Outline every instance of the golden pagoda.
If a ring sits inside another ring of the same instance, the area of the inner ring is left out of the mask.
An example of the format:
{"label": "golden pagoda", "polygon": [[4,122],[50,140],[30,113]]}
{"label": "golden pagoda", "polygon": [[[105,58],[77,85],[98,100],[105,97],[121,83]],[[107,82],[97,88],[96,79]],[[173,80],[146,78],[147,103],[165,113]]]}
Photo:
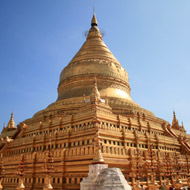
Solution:
{"label": "golden pagoda", "polygon": [[111,52],[103,41],[102,36],[99,30],[96,17],[94,13],[86,40],[80,49],[70,62],[61,73],[58,88],[58,96],[57,101],[48,106],[47,108],[38,112],[31,118],[19,123],[15,128],[13,113],[7,127],[4,127],[1,133],[0,152],[3,156],[3,162],[4,174],[2,178],[2,186],[7,190],[16,189],[19,182],[19,178],[16,172],[23,154],[25,157],[25,175],[22,177],[25,188],[29,190],[43,189],[45,181],[46,175],[43,168],[46,157],[45,153],[50,146],[52,152],[54,172],[51,173],[51,184],[54,189],[80,190],[80,180],[88,176],[89,165],[95,163],[103,163],[108,164],[108,167],[116,167],[120,168],[128,182],[131,186],[135,187],[140,184],[148,187],[150,183],[156,183],[160,185],[164,183],[168,183],[175,184],[180,179],[183,184],[187,184],[189,176],[189,159],[190,147],[189,142],[190,136],[186,134],[184,127],[180,125],[174,111],[174,118],[172,124],[162,119],[158,118],[151,112],[141,107],[131,99],[128,75],[126,71]]}

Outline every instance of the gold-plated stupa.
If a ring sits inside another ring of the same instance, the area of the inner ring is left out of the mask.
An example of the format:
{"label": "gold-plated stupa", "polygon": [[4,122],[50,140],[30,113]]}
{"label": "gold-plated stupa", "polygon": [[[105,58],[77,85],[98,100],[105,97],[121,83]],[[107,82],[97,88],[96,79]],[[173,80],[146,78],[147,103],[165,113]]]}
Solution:
{"label": "gold-plated stupa", "polygon": [[84,93],[86,96],[90,95],[93,85],[94,77],[97,77],[98,86],[101,96],[115,97],[120,98],[126,99],[132,101],[130,95],[130,88],[128,79],[128,75],[125,69],[123,68],[115,57],[108,48],[104,42],[101,34],[99,30],[96,17],[94,12],[91,23],[91,27],[88,33],[87,38],[85,42],[77,53],[74,57],[70,62],[67,67],[64,68],[60,76],[60,81],[58,89],[58,100],[76,97],[81,97]]}
{"label": "gold-plated stupa", "polygon": [[94,86],[94,79],[96,78],[97,83],[99,92],[101,97],[109,101],[109,104],[113,109],[116,113],[118,109],[118,105],[124,110],[126,114],[141,112],[148,115],[153,115],[153,113],[140,107],[139,105],[132,101],[130,94],[131,88],[130,88],[128,75],[126,71],[115,57],[111,52],[104,42],[102,36],[98,27],[98,23],[94,12],[91,23],[91,27],[88,33],[86,40],[82,46],[70,62],[62,71],[60,75],[60,79],[58,87],[58,96],[57,101],[50,105],[48,108],[37,113],[35,116],[40,116],[46,112],[54,112],[60,109],[60,105],[64,105],[67,102],[75,102],[74,104],[70,104],[73,110],[78,109],[81,105],[81,100],[83,101],[85,95],[87,99],[90,95]]}
{"label": "gold-plated stupa", "polygon": [[[61,73],[58,88],[58,99],[45,109],[38,112],[31,118],[19,123],[15,128],[13,113],[7,126],[2,129],[0,140],[0,154],[3,154],[2,162],[5,174],[1,175],[3,188],[9,190],[16,189],[18,182],[15,172],[19,165],[20,157],[25,154],[26,160],[26,174],[23,178],[25,189],[30,190],[43,189],[48,184],[52,184],[48,188],[52,189],[79,190],[81,180],[88,175],[90,164],[108,164],[109,167],[116,167],[120,168],[128,182],[134,188],[144,185],[144,187],[150,187],[154,176],[155,183],[161,185],[167,180],[171,182],[176,180],[174,174],[177,173],[183,184],[187,184],[187,178],[185,174],[189,167],[190,151],[190,137],[186,132],[183,125],[180,125],[174,111],[172,124],[162,119],[158,118],[151,112],[142,108],[131,99],[129,81],[127,72],[121,65],[108,48],[103,41],[102,36],[98,28],[98,22],[94,13],[86,40],[80,49],[70,62]],[[46,183],[47,175],[43,169],[46,150],[51,148],[52,155],[52,166],[56,171],[48,174],[49,183]],[[151,153],[155,159],[147,154],[151,146]],[[179,166],[177,170],[174,163]],[[51,146],[48,144],[51,138]]]}

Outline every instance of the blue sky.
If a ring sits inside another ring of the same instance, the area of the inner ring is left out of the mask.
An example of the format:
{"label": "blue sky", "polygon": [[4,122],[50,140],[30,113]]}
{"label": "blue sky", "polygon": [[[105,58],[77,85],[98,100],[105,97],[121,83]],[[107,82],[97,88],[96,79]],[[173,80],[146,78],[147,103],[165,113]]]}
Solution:
{"label": "blue sky", "polygon": [[83,0],[27,0],[1,0],[0,3],[0,115],[0,127],[2,128],[4,122],[7,126],[12,110],[14,113],[14,117],[16,124],[28,118],[30,118],[38,111],[45,108],[57,99],[57,88],[61,71],[69,62],[85,41],[84,32],[90,28],[90,23],[92,16],[93,6],[95,6],[99,27],[105,34],[104,41],[112,52],[129,74],[130,84],[132,89],[131,94],[133,100],[144,108],[152,111],[156,116],[171,122],[174,108],[179,122],[183,121],[186,130],[190,134],[190,120],[189,111],[190,103],[189,99],[190,95],[190,90],[189,86],[190,80],[190,0],[148,0]]}

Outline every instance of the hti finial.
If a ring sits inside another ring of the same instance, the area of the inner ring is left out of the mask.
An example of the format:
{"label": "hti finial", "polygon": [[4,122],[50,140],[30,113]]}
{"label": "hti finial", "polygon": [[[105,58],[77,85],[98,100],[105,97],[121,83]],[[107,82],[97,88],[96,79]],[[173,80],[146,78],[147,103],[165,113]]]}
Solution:
{"label": "hti finial", "polygon": [[97,26],[98,24],[95,13],[95,8],[93,6],[93,17],[91,22],[91,26]]}

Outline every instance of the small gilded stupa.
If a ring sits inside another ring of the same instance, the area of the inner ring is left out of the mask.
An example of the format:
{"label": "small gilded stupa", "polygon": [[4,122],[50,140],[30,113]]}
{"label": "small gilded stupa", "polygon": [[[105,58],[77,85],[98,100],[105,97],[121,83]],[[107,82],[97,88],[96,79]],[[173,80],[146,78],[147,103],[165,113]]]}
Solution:
{"label": "small gilded stupa", "polygon": [[49,142],[51,139],[51,148],[54,164],[55,172],[51,173],[51,183],[54,189],[80,190],[80,181],[89,174],[89,165],[94,163],[103,164],[108,164],[108,167],[116,167],[120,168],[130,185],[136,188],[137,182],[147,187],[151,183],[155,182],[160,185],[164,182],[172,183],[179,179],[186,185],[189,176],[189,161],[190,147],[189,142],[190,136],[187,135],[183,125],[180,125],[174,112],[173,120],[172,124],[162,119],[158,118],[150,111],[143,108],[133,101],[130,94],[130,89],[128,74],[108,48],[104,42],[101,34],[98,28],[98,23],[94,12],[91,23],[91,27],[89,31],[85,42],[67,66],[62,70],[58,87],[58,96],[57,100],[45,109],[38,112],[31,118],[21,122],[16,127],[13,118],[13,113],[7,126],[3,130],[1,134],[0,151],[3,155],[3,162],[5,173],[2,180],[3,187],[8,190],[15,189],[18,185],[19,178],[15,173],[19,165],[21,157],[25,154],[26,162],[26,171],[23,179],[25,188],[29,190],[43,189],[46,177],[43,169],[45,157],[45,153],[49,146]]}

